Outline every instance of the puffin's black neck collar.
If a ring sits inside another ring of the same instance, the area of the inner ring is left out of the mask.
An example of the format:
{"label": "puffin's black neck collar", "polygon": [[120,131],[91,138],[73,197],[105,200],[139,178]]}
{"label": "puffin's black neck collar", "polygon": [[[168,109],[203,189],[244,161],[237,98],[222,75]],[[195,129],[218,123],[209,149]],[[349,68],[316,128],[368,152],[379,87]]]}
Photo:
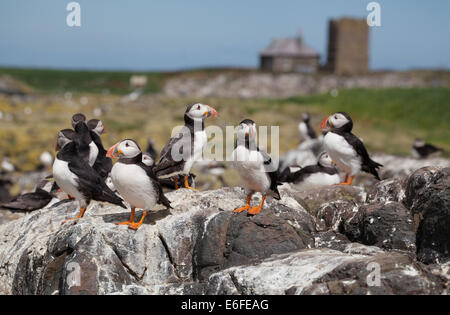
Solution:
{"label": "puffin's black neck collar", "polygon": [[197,123],[190,117],[186,114],[185,113],[184,118],[185,126],[189,129],[192,134],[196,131],[203,131],[204,129],[204,120],[202,120],[201,125],[201,130],[196,130],[195,127],[199,128],[196,126],[200,123]]}
{"label": "puffin's black neck collar", "polygon": [[124,164],[139,164],[137,163],[142,162],[142,153],[140,153],[134,157],[130,158],[121,158],[117,161]]}
{"label": "puffin's black neck collar", "polygon": [[[255,141],[255,139],[250,139],[249,135],[246,135],[243,143],[246,149],[253,151],[259,151],[259,149]],[[235,147],[239,146],[237,145],[242,145],[242,141],[239,141],[239,139],[236,140],[236,145]]]}

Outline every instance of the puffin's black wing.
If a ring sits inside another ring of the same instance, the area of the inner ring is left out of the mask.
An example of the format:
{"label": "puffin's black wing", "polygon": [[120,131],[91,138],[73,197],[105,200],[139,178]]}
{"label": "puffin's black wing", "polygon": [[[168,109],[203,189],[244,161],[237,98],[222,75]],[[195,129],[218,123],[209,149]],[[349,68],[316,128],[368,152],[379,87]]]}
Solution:
{"label": "puffin's black wing", "polygon": [[83,159],[87,162],[89,162],[89,156],[90,150],[89,145],[92,140],[88,127],[84,122],[80,122],[75,125],[75,129],[76,135],[73,140],[75,142],[77,149],[78,153],[82,159]]}
{"label": "puffin's black wing", "polygon": [[99,151],[98,154],[103,156],[106,155],[107,152],[104,147],[102,143],[101,139],[99,135],[93,131],[90,131],[90,135],[93,142],[94,142],[97,147]]}
{"label": "puffin's black wing", "polygon": [[421,157],[426,157],[429,155],[439,151],[442,151],[442,149],[436,147],[430,144],[426,144],[423,146],[414,148],[419,152],[419,153]]}
{"label": "puffin's black wing", "polygon": [[142,161],[141,161],[136,164],[146,171],[147,176],[150,178],[152,183],[157,191],[158,195],[158,203],[162,204],[168,208],[172,209],[170,202],[163,193],[161,184],[159,182],[157,177],[150,166],[145,165]]}
{"label": "puffin's black wing", "polygon": [[2,205],[2,207],[8,209],[12,210],[25,211],[33,211],[44,207],[52,200],[52,196],[44,190],[38,188],[35,192],[23,194],[16,197],[8,203]]}
{"label": "puffin's black wing", "polygon": [[99,135],[93,131],[90,131],[90,135],[93,141],[97,147],[99,152],[98,153],[96,160],[93,166],[92,166],[95,171],[104,179],[106,179],[108,175],[111,171],[113,164],[112,165],[112,161],[109,157],[105,157],[107,152],[104,147],[102,143],[101,139]]}
{"label": "puffin's black wing", "polygon": [[308,136],[312,139],[316,139],[317,137],[317,135],[313,128],[311,126],[309,122],[309,121],[306,123]]}
{"label": "puffin's black wing", "polygon": [[331,175],[337,174],[339,172],[334,168],[326,167],[319,165],[315,164],[317,165],[310,165],[303,168],[293,173],[290,172],[289,168],[287,168],[288,171],[283,172],[282,181],[282,182],[295,183],[297,183],[296,184],[301,182],[308,176],[315,173],[325,173]]}
{"label": "puffin's black wing", "polygon": [[156,161],[157,156],[158,154],[156,150],[150,141],[146,150],[147,153],[151,156],[154,161]]}
{"label": "puffin's black wing", "polygon": [[342,134],[347,142],[354,148],[357,154],[361,157],[362,163],[362,170],[368,173],[373,174],[379,181],[380,179],[377,170],[378,168],[384,166],[376,162],[371,159],[364,145],[360,139],[356,136],[349,132],[344,132]]}
{"label": "puffin's black wing", "polygon": [[180,171],[184,168],[185,158],[177,161],[173,159],[172,150],[181,156],[190,152],[184,152],[184,148],[192,149],[193,136],[188,135],[184,132],[180,132],[170,139],[166,145],[161,152],[160,159],[158,163],[153,169],[157,176],[165,175]]}
{"label": "puffin's black wing", "polygon": [[265,151],[258,148],[258,152],[262,155],[264,163],[264,167],[266,170],[266,172],[269,177],[271,182],[270,185],[270,190],[274,193],[273,197],[278,200],[282,199],[278,190],[277,186],[280,185],[278,177],[278,171],[276,168],[273,172],[272,168],[271,163],[272,165],[272,160],[269,154],[265,152]]}
{"label": "puffin's black wing", "polygon": [[68,165],[70,171],[75,174],[78,178],[78,190],[84,195],[86,199],[91,200],[104,201],[112,203],[120,206],[125,208],[127,207],[123,204],[123,200],[117,196],[114,192],[110,190],[100,175],[95,172],[94,169],[89,166],[87,162],[81,159],[72,159]]}

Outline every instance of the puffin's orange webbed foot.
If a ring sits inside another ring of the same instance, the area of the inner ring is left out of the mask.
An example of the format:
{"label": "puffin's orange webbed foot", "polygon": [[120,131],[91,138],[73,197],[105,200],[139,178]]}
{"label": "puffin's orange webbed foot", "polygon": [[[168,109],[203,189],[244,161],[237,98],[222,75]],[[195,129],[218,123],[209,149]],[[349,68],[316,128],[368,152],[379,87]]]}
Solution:
{"label": "puffin's orange webbed foot", "polygon": [[346,175],[345,181],[341,183],[337,184],[339,185],[343,185],[350,186],[354,178],[354,176],[350,176],[350,177],[347,181],[347,177]]}
{"label": "puffin's orange webbed foot", "polygon": [[185,188],[195,191],[200,191],[190,186],[188,180],[188,176],[186,175],[184,176],[185,180]]}
{"label": "puffin's orange webbed foot", "polygon": [[141,219],[139,222],[130,224],[129,225],[128,227],[131,229],[136,230],[142,225],[145,218],[147,214],[147,211],[144,211]]}
{"label": "puffin's orange webbed foot", "polygon": [[250,207],[249,211],[248,209],[248,214],[251,215],[255,215],[260,213],[261,209],[261,207],[257,206],[259,207]]}
{"label": "puffin's orange webbed foot", "polygon": [[134,224],[135,208],[132,208],[131,210],[130,219],[127,221],[122,222],[118,223],[114,223],[117,225],[127,225]]}
{"label": "puffin's orange webbed foot", "polygon": [[250,207],[251,195],[248,195],[247,198],[247,202],[245,206],[243,207],[238,208],[234,209],[233,213],[238,213],[248,210]]}
{"label": "puffin's orange webbed foot", "polygon": [[248,214],[250,215],[254,215],[259,214],[261,210],[266,197],[266,196],[263,195],[262,198],[260,205],[257,207],[250,207],[249,211],[248,209]]}
{"label": "puffin's orange webbed foot", "polygon": [[249,209],[250,207],[250,206],[248,203],[246,206],[234,209],[233,213],[234,212],[235,213],[239,213]]}

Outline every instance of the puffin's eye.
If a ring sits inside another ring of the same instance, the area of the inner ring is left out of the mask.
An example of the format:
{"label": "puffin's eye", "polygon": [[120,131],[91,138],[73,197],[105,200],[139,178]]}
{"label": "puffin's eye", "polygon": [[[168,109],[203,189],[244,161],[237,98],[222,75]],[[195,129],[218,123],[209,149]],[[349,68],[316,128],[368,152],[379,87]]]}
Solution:
{"label": "puffin's eye", "polygon": [[337,118],[338,120],[337,115],[335,115],[334,118],[335,119],[337,120]]}
{"label": "puffin's eye", "polygon": [[127,141],[125,145],[127,147],[129,147],[129,145]]}
{"label": "puffin's eye", "polygon": [[200,105],[198,105],[197,108],[197,110],[200,110]]}

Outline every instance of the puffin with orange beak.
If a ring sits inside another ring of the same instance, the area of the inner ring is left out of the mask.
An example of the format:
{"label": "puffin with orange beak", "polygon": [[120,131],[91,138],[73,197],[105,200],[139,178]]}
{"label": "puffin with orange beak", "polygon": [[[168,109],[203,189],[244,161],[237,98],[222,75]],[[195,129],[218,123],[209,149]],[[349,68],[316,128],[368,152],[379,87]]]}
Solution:
{"label": "puffin with orange beak", "polygon": [[[256,141],[256,126],[255,122],[249,119],[244,119],[237,128],[237,142],[236,147],[232,154],[233,165],[240,175],[245,192],[247,196],[247,201],[245,206],[235,209],[234,212],[239,213],[245,211],[250,215],[255,215],[260,212],[267,195],[269,195],[278,200],[281,199],[277,186],[279,185],[277,168],[272,165],[271,157],[257,146]],[[255,192],[259,192],[263,195],[259,206],[255,207],[250,206],[251,197]]]}
{"label": "puffin with orange beak", "polygon": [[327,132],[323,141],[325,150],[340,169],[344,171],[346,174],[344,182],[340,183],[342,185],[351,185],[352,182],[355,175],[362,171],[372,174],[379,180],[380,180],[377,170],[378,168],[382,167],[382,165],[372,160],[369,155],[364,145],[360,139],[351,132],[353,127],[353,122],[350,116],[344,112],[338,112],[324,119],[321,125],[321,129]]}
{"label": "puffin with orange beak", "polygon": [[185,124],[181,131],[169,140],[165,147],[162,149],[159,162],[154,168],[154,172],[159,179],[174,178],[176,190],[180,187],[178,180],[179,175],[184,175],[184,187],[195,191],[189,184],[188,178],[190,170],[195,161],[202,159],[203,151],[207,143],[207,136],[204,130],[204,122],[206,118],[219,116],[217,111],[210,106],[199,103],[193,103],[188,105],[184,115]]}
{"label": "puffin with orange beak", "polygon": [[[134,140],[128,139],[124,139],[113,146],[107,151],[107,156],[113,158],[119,158],[111,170],[111,177],[113,185],[117,191],[131,206],[131,214],[129,220],[121,223],[117,223],[117,225],[128,225],[129,228],[136,230],[141,226],[146,216],[148,210],[149,210],[157,204],[162,204],[168,208],[172,208],[169,201],[165,196],[162,190],[161,186],[152,170],[151,166],[146,165],[143,161],[143,156],[139,146]],[[134,222],[136,207],[144,210],[143,214],[139,222]]]}

